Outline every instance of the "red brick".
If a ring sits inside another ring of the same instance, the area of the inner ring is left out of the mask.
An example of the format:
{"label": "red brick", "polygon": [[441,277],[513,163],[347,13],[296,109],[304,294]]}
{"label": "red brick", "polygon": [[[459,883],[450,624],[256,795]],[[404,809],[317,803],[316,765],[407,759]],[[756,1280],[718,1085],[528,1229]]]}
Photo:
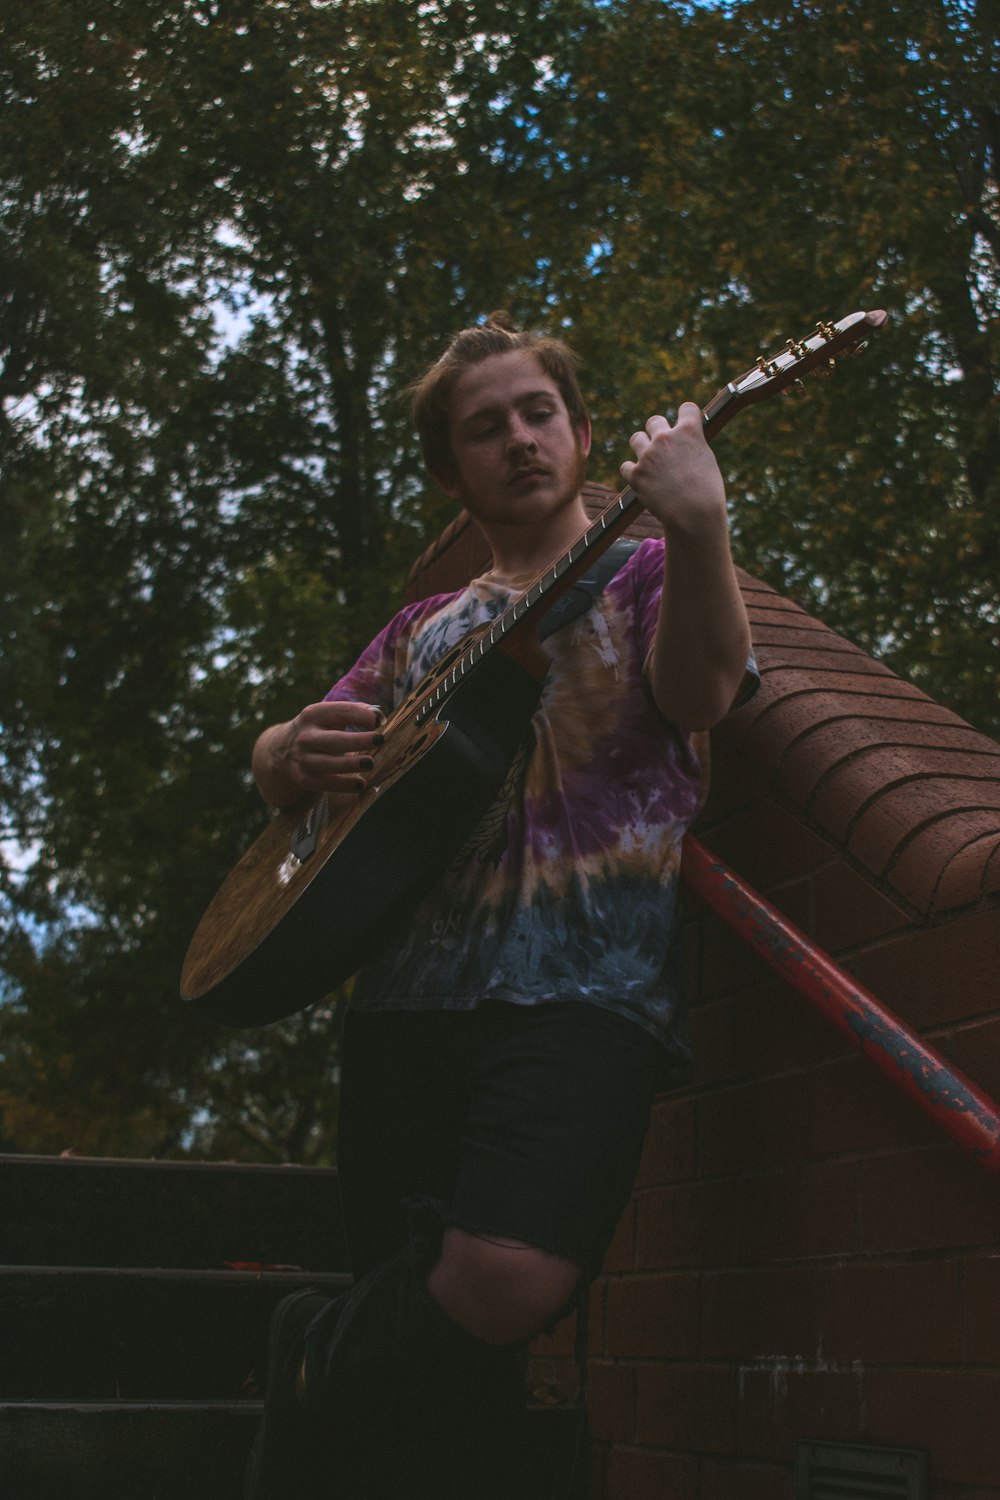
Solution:
{"label": "red brick", "polygon": [[[768,899],[775,905],[787,922],[795,926],[808,936],[813,934],[815,926],[815,880],[818,870],[812,870],[800,877],[789,881],[771,891]],[[828,864],[825,869],[837,868],[835,864]]]}
{"label": "red brick", "polygon": [[585,1468],[586,1488],[587,1500],[609,1500],[607,1477],[610,1455],[613,1450],[610,1444],[590,1441],[588,1445]]}
{"label": "red brick", "polygon": [[706,832],[703,841],[716,856],[735,870],[751,885],[762,891],[770,891],[784,882],[829,864],[836,851],[826,839],[809,829],[795,816],[774,804],[743,812]]}
{"label": "red brick", "polygon": [[858,1166],[852,1162],[827,1162],[804,1167],[793,1167],[745,1178],[739,1186],[739,1244],[741,1261],[756,1263],[852,1253],[858,1245]]}
{"label": "red brick", "polygon": [[1000,918],[996,910],[986,910],[877,944],[854,961],[858,979],[882,1001],[915,1027],[923,1028],[971,1018],[996,1010],[1000,967]]}
{"label": "red brick", "polygon": [[[793,1500],[794,1477],[790,1467],[767,1463],[706,1459],[701,1466],[701,1488],[698,1500]],[[667,1500],[667,1496],[661,1494],[658,1500]]]}
{"label": "red brick", "polygon": [[733,1263],[736,1252],[736,1201],[735,1184],[728,1180],[650,1190],[636,1195],[636,1269],[664,1270],[684,1267]]}
{"label": "red brick", "polygon": [[833,699],[815,684],[792,696],[782,696],[780,677],[776,675],[758,695],[754,713],[754,700],[739,721],[721,726],[713,736],[713,741],[744,755],[764,772],[771,774],[789,748],[801,735],[814,729],[818,723],[836,720],[863,722],[866,718],[947,726],[963,723],[950,711],[913,691],[900,694],[872,696],[866,693],[837,693]]}
{"label": "red brick", "polygon": [[868,1418],[873,1441],[924,1448],[930,1453],[930,1466],[936,1482],[992,1484],[1000,1475],[1000,1423],[996,1420],[1000,1405],[1000,1375],[952,1370],[928,1371],[870,1371],[868,1382]]}
{"label": "red brick", "polygon": [[637,1184],[643,1186],[660,1185],[691,1178],[695,1162],[695,1105],[692,1099],[665,1098],[656,1102],[651,1113],[650,1125],[637,1177]]}
{"label": "red brick", "polygon": [[[946,1483],[940,1484],[935,1481],[934,1490],[934,1500],[1000,1500],[1000,1484],[969,1487],[963,1483],[956,1487]],[[607,1500],[603,1493],[599,1500]]]}
{"label": "red brick", "polygon": [[666,1365],[649,1363],[636,1366],[636,1439],[638,1443],[688,1452],[725,1454],[734,1452],[736,1437],[735,1406],[735,1373],[731,1369],[693,1365]]}
{"label": "red brick", "polygon": [[[956,865],[956,860],[972,843],[996,843],[1000,838],[1000,813],[960,807],[935,820],[914,834],[888,867],[885,878],[900,895],[924,913],[976,904],[982,895],[980,872],[961,861]],[[941,891],[949,871],[951,875],[947,900],[941,900]]]}
{"label": "red brick", "polygon": [[758,654],[761,664],[770,671],[803,669],[811,674],[821,688],[827,675],[836,674],[839,679],[846,673],[850,675],[884,677],[886,668],[844,640],[825,631],[821,627],[811,632],[795,632],[798,639],[793,641],[791,631],[782,632],[786,638],[784,643],[770,642],[771,649]]}
{"label": "red brick", "polygon": [[608,1284],[605,1332],[602,1353],[625,1358],[661,1357],[672,1359],[693,1357],[697,1354],[700,1306],[700,1277],[692,1274],[675,1274],[617,1278]]}
{"label": "red brick", "polygon": [[906,927],[908,920],[902,909],[886,897],[867,880],[842,861],[813,875],[815,918],[814,941],[833,956],[847,948],[853,948]]}
{"label": "red brick", "polygon": [[821,1340],[824,1356],[839,1361],[863,1360],[866,1365],[879,1364],[943,1365],[959,1362],[962,1356],[961,1306],[958,1265],[954,1261],[861,1263],[831,1267],[824,1272],[825,1307]]}
{"label": "red brick", "polygon": [[[988,780],[1000,776],[1000,750],[983,736],[980,752],[918,745],[864,744],[865,724],[859,722],[854,729],[854,744],[842,746],[842,759],[820,778],[814,796],[800,799],[811,815],[843,842],[851,829],[868,817],[885,828],[887,852],[895,848],[899,840],[899,806],[911,806],[915,812],[909,827],[917,827],[929,811],[965,806],[990,806]],[[795,787],[788,787],[791,796],[796,797]]]}
{"label": "red brick", "polygon": [[790,1462],[798,1439],[821,1438],[831,1441],[857,1441],[862,1434],[865,1408],[865,1372],[861,1366],[837,1366],[834,1362],[804,1359],[766,1358],[740,1366],[738,1373],[739,1395],[739,1452],[741,1457]]}
{"label": "red brick", "polygon": [[855,1054],[814,1071],[812,1076],[814,1109],[811,1145],[816,1156],[881,1150],[887,1147],[931,1147],[940,1143],[939,1129],[919,1108],[916,1103],[880,1071],[868,1057]]}
{"label": "red brick", "polygon": [[702,1177],[735,1172],[743,1168],[758,1169],[802,1159],[808,1152],[812,1094],[811,1078],[803,1073],[795,1073],[718,1091],[699,1101],[698,1165]]}
{"label": "red brick", "polygon": [[851,1054],[851,1045],[810,1000],[796,991],[791,984],[768,970],[765,982],[736,1000],[734,1015],[735,1045],[738,1071],[748,1077],[765,1077],[774,1073],[809,1069],[830,1059]]}
{"label": "red brick", "polygon": [[947,1050],[950,1060],[984,1092],[995,1101],[1000,1101],[1000,1014],[966,1025],[951,1034]]}
{"label": "red brick", "polygon": [[764,961],[754,955],[743,940],[720,918],[710,915],[705,911],[705,921],[701,924],[696,966],[688,971],[685,977],[689,990],[707,1000],[741,991],[766,981],[770,972]]}
{"label": "red brick", "polygon": [[635,1207],[633,1198],[624,1210],[611,1243],[605,1255],[602,1269],[606,1273],[620,1272],[632,1270],[635,1264]]}
{"label": "red brick", "polygon": [[611,1500],[681,1500],[698,1500],[698,1461],[694,1456],[615,1446],[610,1451],[608,1463],[606,1496]]}
{"label": "red brick", "polygon": [[943,1249],[960,1246],[995,1246],[1000,1236],[1000,1199],[995,1178],[989,1176],[956,1146],[950,1143],[924,1150],[873,1157],[860,1164],[860,1194],[861,1250],[867,1252]]}
{"label": "red brick", "polygon": [[823,1284],[821,1267],[810,1266],[709,1273],[704,1274],[701,1357],[711,1360],[724,1359],[742,1362],[765,1355],[794,1359],[814,1354],[823,1341]]}
{"label": "red brick", "polygon": [[948,819],[949,815],[964,814],[957,827],[937,827],[936,836],[940,843],[940,860],[969,839],[967,831],[980,822],[983,833],[997,827],[997,813],[1000,808],[1000,784],[966,778],[929,776],[897,787],[890,787],[874,798],[852,824],[848,841],[849,851],[875,873],[886,873],[901,845],[926,824]]}
{"label": "red brick", "polygon": [[760,772],[748,764],[744,757],[717,749],[713,739],[710,766],[710,790],[704,816],[709,825],[717,815],[752,805],[764,800],[767,796],[767,782]]}
{"label": "red brick", "polygon": [[947,912],[978,901],[981,897],[996,894],[1000,889],[1000,832],[993,832],[979,837],[952,857],[943,871],[933,894],[933,909],[936,913]]}
{"label": "red brick", "polygon": [[854,714],[862,718],[899,717],[928,720],[927,700],[919,690],[865,658],[855,658],[859,670],[830,671],[819,674],[804,668],[772,662],[764,669],[760,709],[743,742],[744,752],[755,765],[775,767],[801,728]]}
{"label": "red brick", "polygon": [[627,1442],[633,1440],[635,1428],[635,1367],[631,1365],[591,1359],[588,1363],[588,1387],[587,1404],[589,1431],[594,1441]]}
{"label": "red brick", "polygon": [[692,1006],[689,1023],[693,1061],[693,1081],[696,1088],[731,1080],[738,1071],[735,1047],[735,1017],[739,1007],[744,1003],[743,996],[727,997]]}
{"label": "red brick", "polygon": [[1000,752],[993,742],[969,727],[956,723],[929,724],[868,716],[852,715],[820,723],[806,730],[789,749],[779,765],[782,789],[800,805],[807,805],[812,789],[826,776],[846,770],[849,761],[861,784],[878,775],[870,760],[877,753],[884,767],[883,780],[895,779],[901,765],[905,766],[904,774],[912,774],[914,760],[919,771],[950,768],[955,763],[941,758],[954,756],[979,757],[962,762],[960,769],[982,765],[992,757],[997,758],[996,773],[1000,775]]}
{"label": "red brick", "polygon": [[966,1259],[961,1263],[961,1278],[964,1312],[965,1357],[970,1363],[1000,1366],[1000,1250],[988,1255]]}

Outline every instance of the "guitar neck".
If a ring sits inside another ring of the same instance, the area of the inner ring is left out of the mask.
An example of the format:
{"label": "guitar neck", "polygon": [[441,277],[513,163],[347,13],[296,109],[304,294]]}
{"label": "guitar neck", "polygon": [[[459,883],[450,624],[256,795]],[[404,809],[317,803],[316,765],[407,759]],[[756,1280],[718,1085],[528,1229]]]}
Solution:
{"label": "guitar neck", "polygon": [[[625,487],[599,514],[567,551],[540,573],[520,595],[449,664],[447,675],[436,682],[417,712],[418,721],[425,719],[443,702],[462,678],[515,631],[533,632],[541,614],[553,605],[634,520],[644,507],[631,487]],[[734,386],[727,386],[716,395],[702,411],[704,429],[710,441],[731,415],[736,393]]]}
{"label": "guitar neck", "polygon": [[[511,604],[462,651],[449,659],[416,710],[418,720],[427,717],[450,693],[461,678],[514,631],[533,632],[540,613],[553,605],[630,524],[643,506],[633,490],[627,487],[604,509],[566,553],[549,566]],[[788,340],[784,350],[770,357],[760,356],[755,365],[720,390],[702,410],[703,430],[710,443],[725,424],[745,406],[769,398],[816,368],[832,367],[837,356],[863,347],[866,334],[884,326],[887,314],[882,310],[855,313],[835,324],[819,323],[815,334],[801,342]]]}
{"label": "guitar neck", "polygon": [[[561,557],[543,571],[516,600],[511,603],[495,623],[495,641],[513,629],[533,624],[543,606],[549,608],[563,594],[635,519],[642,508],[642,503],[630,487],[625,487]],[[731,385],[719,391],[702,411],[703,428],[709,442],[735,412],[737,389]]]}

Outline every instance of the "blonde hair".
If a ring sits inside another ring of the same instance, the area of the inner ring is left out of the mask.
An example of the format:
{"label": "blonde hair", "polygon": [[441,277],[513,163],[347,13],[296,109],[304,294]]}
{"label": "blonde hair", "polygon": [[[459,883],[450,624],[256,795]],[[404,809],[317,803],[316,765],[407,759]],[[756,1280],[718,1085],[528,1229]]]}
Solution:
{"label": "blonde hair", "polygon": [[588,421],[587,413],[576,375],[577,358],[571,349],[558,338],[517,329],[507,313],[500,311],[490,314],[485,323],[464,329],[453,336],[440,357],[409,389],[410,409],[428,470],[435,475],[447,475],[454,465],[449,439],[450,403],[454,385],[465,370],[494,356],[523,351],[529,353],[558,387],[567,408],[573,427],[578,428]]}

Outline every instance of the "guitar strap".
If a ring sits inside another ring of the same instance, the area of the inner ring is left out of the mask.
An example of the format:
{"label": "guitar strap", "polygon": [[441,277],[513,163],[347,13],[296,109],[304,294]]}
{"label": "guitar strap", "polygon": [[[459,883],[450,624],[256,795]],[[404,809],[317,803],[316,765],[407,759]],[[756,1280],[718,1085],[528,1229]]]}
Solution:
{"label": "guitar strap", "polygon": [[536,631],[537,639],[542,641],[587,611],[609,582],[622,568],[639,544],[636,540],[620,539],[598,557],[590,570],[580,577],[544,615]]}

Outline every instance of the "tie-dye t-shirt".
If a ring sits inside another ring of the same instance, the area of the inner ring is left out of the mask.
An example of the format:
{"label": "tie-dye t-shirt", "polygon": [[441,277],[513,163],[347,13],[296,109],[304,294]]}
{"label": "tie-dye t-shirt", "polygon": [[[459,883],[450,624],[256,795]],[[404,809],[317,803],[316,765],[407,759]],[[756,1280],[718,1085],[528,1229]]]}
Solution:
{"label": "tie-dye t-shirt", "polygon": [[[679,733],[658,713],[644,678],[644,664],[652,645],[662,579],[663,542],[644,541],[589,610],[545,640],[552,663],[532,724],[533,738],[499,802],[483,820],[461,858],[427,894],[386,948],[356,977],[353,1004],[368,1008],[468,1009],[490,999],[520,1004],[582,1000],[630,1017],[664,1041],[672,1038],[677,997],[671,962],[681,838],[699,807],[703,791],[699,738]],[[482,577],[458,593],[432,597],[402,609],[328,695],[331,700],[361,701],[392,710],[450,646],[506,609],[514,592]]]}

